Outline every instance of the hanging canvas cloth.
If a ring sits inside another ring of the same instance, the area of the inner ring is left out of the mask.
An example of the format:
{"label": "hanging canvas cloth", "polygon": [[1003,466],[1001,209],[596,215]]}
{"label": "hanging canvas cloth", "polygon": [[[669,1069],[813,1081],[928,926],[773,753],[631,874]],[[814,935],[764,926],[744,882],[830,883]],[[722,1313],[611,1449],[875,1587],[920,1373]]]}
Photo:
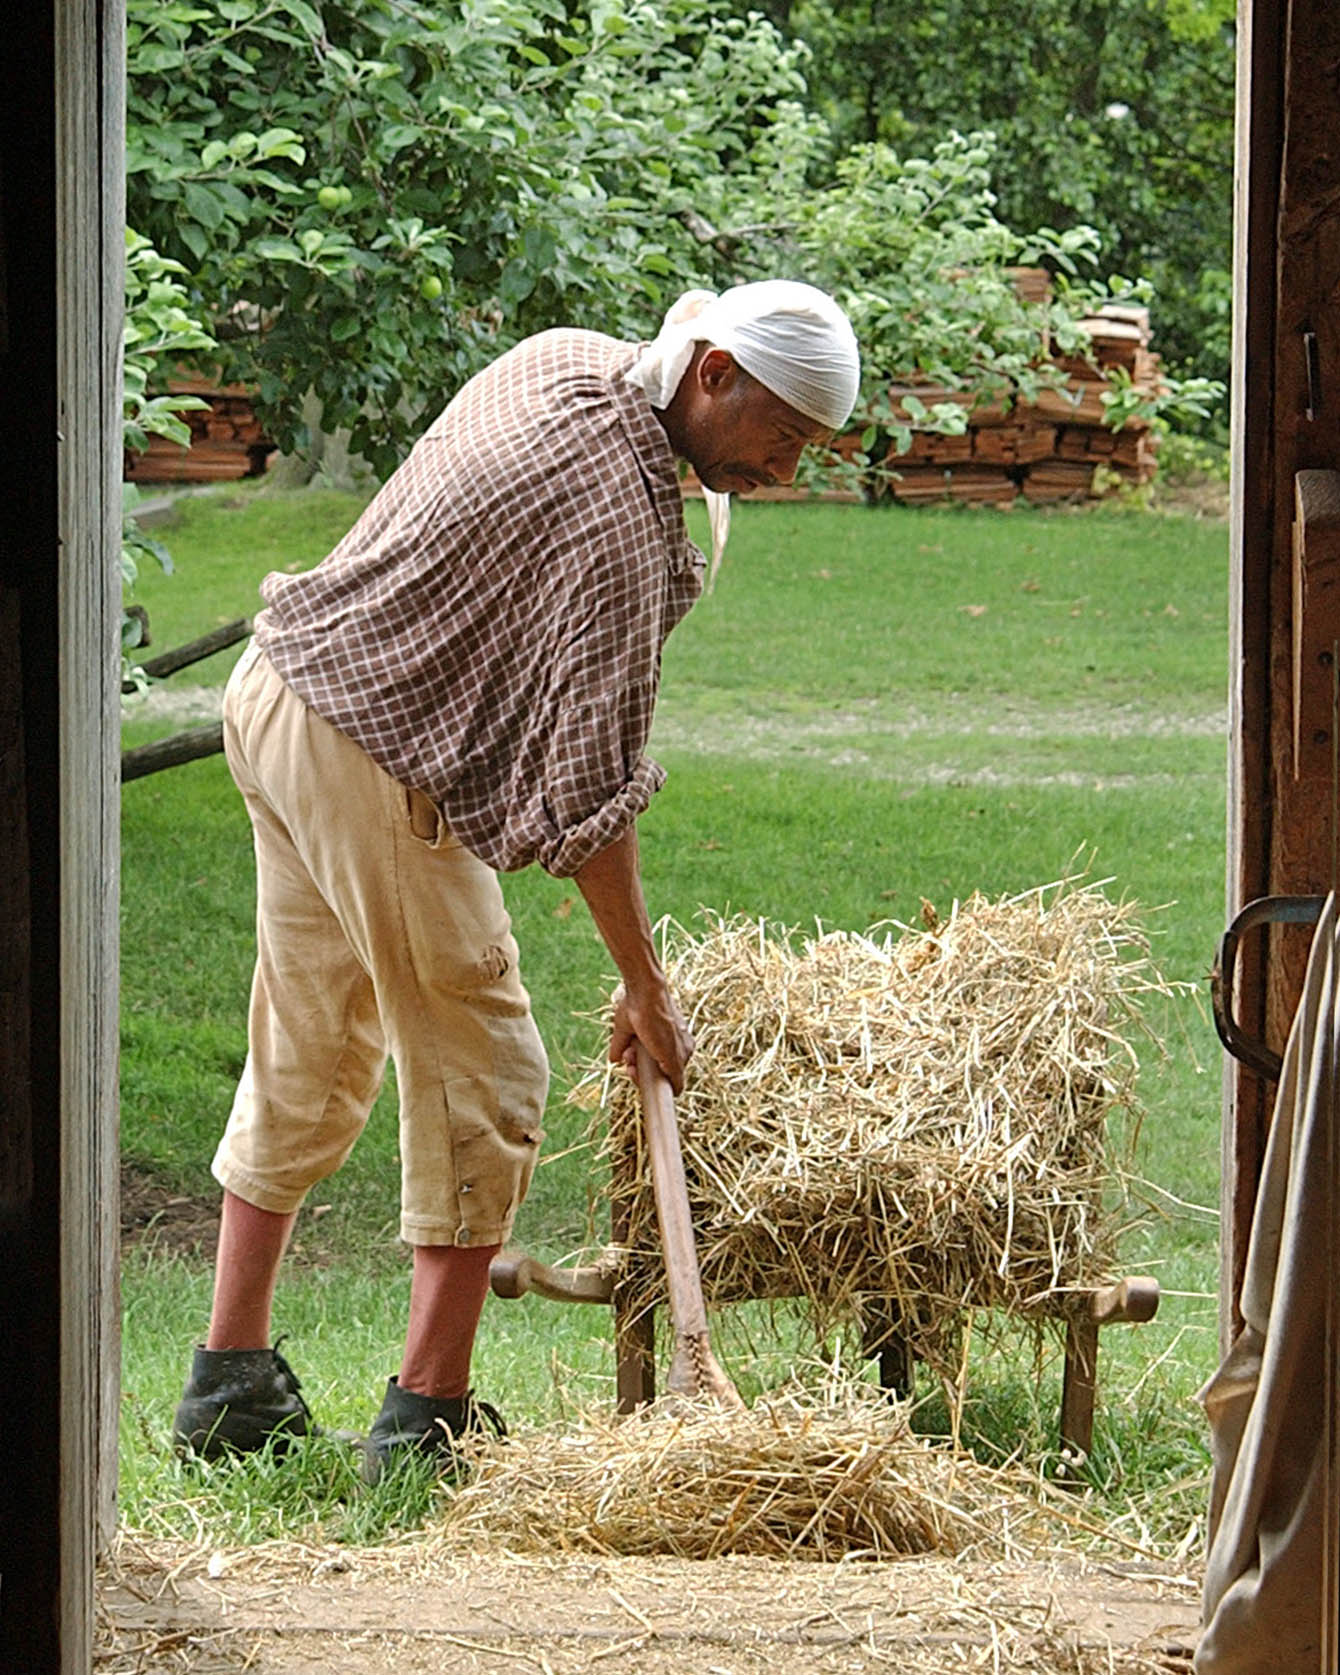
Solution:
{"label": "hanging canvas cloth", "polygon": [[1337,1103],[1337,935],[1335,895],[1330,896],[1317,925],[1303,991],[1286,1049],[1251,1229],[1241,1299],[1243,1326],[1222,1364],[1200,1394],[1212,1432],[1213,1476],[1202,1638],[1193,1664],[1197,1675],[1315,1675],[1335,1668],[1333,1572],[1335,1568],[1334,1387],[1328,1365],[1334,1340],[1336,1210],[1332,1143]]}

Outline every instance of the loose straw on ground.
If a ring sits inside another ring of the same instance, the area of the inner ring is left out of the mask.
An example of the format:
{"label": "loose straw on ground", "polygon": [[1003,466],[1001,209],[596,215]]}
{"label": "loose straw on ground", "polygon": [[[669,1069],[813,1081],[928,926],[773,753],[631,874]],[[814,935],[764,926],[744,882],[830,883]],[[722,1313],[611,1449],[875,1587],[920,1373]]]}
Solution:
{"label": "loose straw on ground", "polygon": [[502,1544],[512,1551],[712,1559],[733,1555],[815,1560],[882,1559],[932,1553],[999,1558],[1021,1556],[1062,1528],[1018,1479],[914,1438],[900,1409],[869,1387],[852,1386],[820,1400],[797,1391],[773,1393],[745,1412],[674,1398],[628,1420],[596,1415],[484,1449],[473,1477],[448,1506],[444,1534],[450,1544]]}
{"label": "loose straw on ground", "polygon": [[[391,1671],[410,1667],[486,1675],[515,1666],[568,1675],[597,1675],[608,1670],[701,1671],[705,1658],[737,1668],[788,1673],[893,1667],[903,1675],[943,1675],[947,1669],[1055,1675],[1145,1675],[1185,1668],[1194,1579],[1141,1570],[1129,1577],[1072,1552],[1036,1561],[924,1556],[874,1569],[859,1563],[827,1566],[736,1557],[712,1566],[658,1555],[642,1558],[509,1552],[429,1536],[410,1545],[374,1549],[284,1542],[231,1550],[122,1536],[104,1562],[93,1662],[100,1675],[329,1668]],[[1131,1624],[1124,1602],[1144,1611],[1144,1623]]]}

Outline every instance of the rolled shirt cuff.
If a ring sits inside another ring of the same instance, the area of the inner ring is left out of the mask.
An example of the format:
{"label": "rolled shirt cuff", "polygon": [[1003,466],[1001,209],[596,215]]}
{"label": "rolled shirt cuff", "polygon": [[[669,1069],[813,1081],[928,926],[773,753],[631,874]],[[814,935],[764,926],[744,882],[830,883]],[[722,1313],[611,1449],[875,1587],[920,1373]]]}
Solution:
{"label": "rolled shirt cuff", "polygon": [[541,842],[536,857],[544,870],[557,877],[569,877],[575,874],[595,855],[619,839],[646,809],[665,781],[665,772],[653,759],[641,757],[629,780],[595,812],[579,823]]}

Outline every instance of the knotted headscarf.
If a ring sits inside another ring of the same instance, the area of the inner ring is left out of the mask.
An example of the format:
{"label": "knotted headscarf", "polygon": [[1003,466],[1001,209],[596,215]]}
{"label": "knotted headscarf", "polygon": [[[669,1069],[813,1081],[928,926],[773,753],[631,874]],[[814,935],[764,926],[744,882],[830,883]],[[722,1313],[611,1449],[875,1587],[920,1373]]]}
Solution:
{"label": "knotted headscarf", "polygon": [[[705,289],[686,292],[669,308],[659,332],[626,375],[658,410],[669,406],[700,342],[725,350],[747,372],[788,405],[831,430],[841,429],[856,402],[860,378],[859,352],[853,328],[839,305],[822,290],[797,281],[771,280],[733,286],[719,295]],[[714,579],[729,531],[730,497],[704,487],[713,547],[710,577]]]}

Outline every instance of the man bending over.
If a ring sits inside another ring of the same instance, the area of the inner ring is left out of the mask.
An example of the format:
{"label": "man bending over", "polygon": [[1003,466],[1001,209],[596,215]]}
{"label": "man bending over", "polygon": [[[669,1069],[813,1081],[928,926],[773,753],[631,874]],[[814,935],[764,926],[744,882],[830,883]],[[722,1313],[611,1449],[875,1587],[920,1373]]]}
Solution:
{"label": "man bending over", "polygon": [[268,575],[253,640],[231,676],[223,702],[226,753],[254,829],[259,904],[248,1057],[212,1170],[224,1189],[212,1315],[174,1422],[179,1446],[209,1456],[307,1432],[309,1415],[290,1366],[269,1343],[276,1274],[305,1194],[346,1159],[375,1100],[388,1052],[395,1062],[400,1099],[401,1235],[414,1249],[405,1354],[363,1446],[370,1479],[405,1451],[424,1452],[450,1468],[453,1439],[498,1416],[470,1392],[469,1365],[492,1257],[506,1239],[535,1167],[549,1075],[496,874],[533,864],[575,880],[622,978],[609,1053],[627,1064],[641,1041],[678,1092],[693,1045],[658,962],[640,880],[635,822],[665,778],[646,754],[664,640],[700,594],[705,560],[687,538],[675,459],[687,460],[707,488],[718,557],[729,494],[792,481],[802,448],[826,441],[847,419],[858,391],[858,351],[848,319],[826,294],[795,282],[770,281],[680,298],[655,342],[641,346],[575,328],[546,331],[510,350],[464,386],[334,551],[310,573]]}

